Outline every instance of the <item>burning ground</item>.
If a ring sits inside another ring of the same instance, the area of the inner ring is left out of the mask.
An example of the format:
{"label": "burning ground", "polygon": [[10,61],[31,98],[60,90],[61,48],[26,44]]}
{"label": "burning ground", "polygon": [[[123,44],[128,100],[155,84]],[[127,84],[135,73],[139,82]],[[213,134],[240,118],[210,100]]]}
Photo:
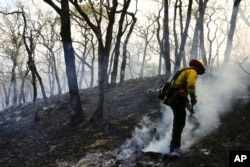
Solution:
{"label": "burning ground", "polygon": [[[250,125],[250,114],[249,91],[247,87],[248,81],[244,82],[239,78],[233,78],[232,81],[226,81],[227,86],[224,85],[224,80],[218,79],[217,74],[200,79],[198,86],[198,96],[199,104],[197,104],[196,113],[201,125],[201,129],[194,134],[196,136],[190,136],[189,126],[188,122],[183,133],[183,145],[185,154],[179,160],[174,160],[166,158],[162,159],[156,154],[154,154],[150,151],[163,152],[167,152],[171,128],[171,111],[166,107],[161,105],[157,97],[158,93],[155,91],[159,86],[163,80],[163,76],[153,77],[126,81],[124,84],[113,89],[107,90],[106,94],[105,109],[105,119],[98,122],[89,122],[89,119],[92,115],[97,102],[97,88],[81,90],[82,102],[86,118],[85,122],[76,127],[71,127],[69,124],[70,113],[67,109],[67,103],[68,95],[52,97],[49,105],[44,105],[39,99],[38,108],[38,113],[40,121],[36,123],[32,120],[34,116],[31,103],[23,104],[16,107],[11,107],[0,112],[0,166],[5,167],[14,167],[53,166],[64,167],[73,166],[77,167],[116,166],[193,166],[228,166],[229,150],[250,150],[250,133],[249,129]],[[159,139],[157,139],[153,129],[156,128],[159,134]],[[213,82],[208,82],[205,78],[212,78]],[[208,88],[213,89],[217,89],[209,92]],[[143,154],[142,150],[149,151]],[[237,84],[240,80],[243,84]],[[225,76],[226,80],[231,77]],[[218,86],[217,82],[223,86]]]}

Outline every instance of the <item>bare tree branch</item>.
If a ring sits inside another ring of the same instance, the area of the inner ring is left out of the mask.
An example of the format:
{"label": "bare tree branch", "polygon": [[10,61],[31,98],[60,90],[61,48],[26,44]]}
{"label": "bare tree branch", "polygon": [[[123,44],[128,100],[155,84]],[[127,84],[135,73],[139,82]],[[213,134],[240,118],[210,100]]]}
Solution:
{"label": "bare tree branch", "polygon": [[22,11],[18,11],[8,12],[0,11],[1,14],[7,15],[20,14],[22,13]]}
{"label": "bare tree branch", "polygon": [[241,62],[238,63],[240,67],[243,71],[249,75],[250,75],[250,71],[249,73],[247,70],[246,71],[242,65],[243,63],[244,65],[244,62],[249,58],[248,57],[244,58],[244,60],[240,63]]}

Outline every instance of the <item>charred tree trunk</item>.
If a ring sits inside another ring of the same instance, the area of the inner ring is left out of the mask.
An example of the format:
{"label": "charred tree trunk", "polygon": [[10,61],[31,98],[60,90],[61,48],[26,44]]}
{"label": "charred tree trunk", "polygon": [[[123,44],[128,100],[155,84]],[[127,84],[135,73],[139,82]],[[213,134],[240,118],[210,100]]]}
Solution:
{"label": "charred tree trunk", "polygon": [[95,120],[102,119],[103,117],[103,113],[104,107],[103,109],[104,102],[104,98],[105,92],[104,94],[105,86],[105,82],[107,74],[107,67],[104,67],[108,65],[106,64],[105,63],[105,59],[104,61],[106,54],[105,56],[105,51],[104,47],[100,48],[101,43],[100,45],[99,43],[98,66],[98,89],[99,87],[98,102],[97,107],[92,118],[93,122]]}
{"label": "charred tree trunk", "polygon": [[204,3],[203,0],[199,0],[199,5],[198,16],[195,28],[193,39],[191,53],[191,59],[194,58],[198,58],[198,48],[200,48],[201,53],[201,57],[205,65],[207,65],[207,61],[205,49],[204,42],[204,25],[203,27],[204,21],[204,16],[206,7],[208,0],[204,0]]}
{"label": "charred tree trunk", "polygon": [[110,12],[108,12],[109,23],[108,23],[106,36],[105,39],[105,48],[101,39],[99,37],[99,48],[98,53],[99,51],[98,62],[98,76],[99,94],[97,108],[94,113],[92,120],[96,120],[104,118],[103,117],[104,107],[103,109],[104,102],[104,98],[105,92],[104,94],[106,83],[107,85],[107,73],[108,63],[111,45],[113,34],[112,36],[113,31],[113,27],[115,22],[115,15],[118,4],[118,2],[117,0],[113,0],[112,3],[113,6],[110,8]]}
{"label": "charred tree trunk", "polygon": [[118,65],[120,53],[120,49],[121,39],[124,33],[123,29],[123,25],[127,10],[129,6],[131,0],[128,0],[126,3],[124,0],[125,3],[123,7],[119,22],[119,25],[117,37],[115,46],[114,53],[115,54],[114,57],[113,70],[111,74],[111,85],[113,86],[117,85],[116,84],[118,69]]}
{"label": "charred tree trunk", "polygon": [[168,26],[169,20],[169,13],[168,8],[169,4],[168,0],[165,0],[164,3],[164,11],[163,28],[163,55],[165,62],[166,75],[166,79],[168,79],[171,75],[171,68],[170,55],[170,51],[169,34],[169,24]]}
{"label": "charred tree trunk", "polygon": [[71,111],[71,123],[72,125],[79,124],[83,119],[83,112],[81,104],[81,100],[80,98],[77,80],[76,70],[75,63],[75,56],[74,49],[72,45],[71,32],[70,21],[69,6],[69,2],[67,1],[61,1],[61,14],[60,12],[61,18],[61,34],[64,52],[64,55],[66,67],[66,73],[68,81],[69,92],[70,96],[69,103],[69,108]]}
{"label": "charred tree trunk", "polygon": [[62,94],[62,90],[59,78],[58,73],[56,62],[54,53],[50,53],[53,55],[51,55],[52,57],[52,61],[54,68],[54,73],[57,85],[58,93],[58,95],[61,95]]}
{"label": "charred tree trunk", "polygon": [[[191,53],[190,58],[191,59],[197,59],[198,57],[199,40],[199,27],[200,23],[199,10],[195,12],[196,23],[194,32],[193,37],[191,50],[190,55]],[[197,16],[198,14],[198,18]],[[199,7],[200,9],[200,6]]]}
{"label": "charred tree trunk", "polygon": [[45,104],[48,104],[48,102],[45,90],[42,79],[40,76],[40,75],[37,70],[35,64],[34,65],[34,70],[35,74],[38,79],[39,83],[41,87],[41,90],[42,94]]}
{"label": "charred tree trunk", "polygon": [[127,45],[130,37],[133,31],[135,23],[136,23],[137,19],[134,14],[130,14],[132,17],[132,22],[127,35],[124,42],[123,47],[122,61],[121,65],[120,78],[120,83],[123,83],[125,78],[125,72],[127,61]]}
{"label": "charred tree trunk", "polygon": [[201,22],[199,26],[200,28],[200,42],[201,54],[201,58],[205,66],[207,66],[207,58],[205,49],[204,38],[204,19],[205,11],[207,4],[208,0],[204,0],[204,3],[203,0],[199,0],[199,14],[200,12],[199,16],[201,21],[199,22]]}
{"label": "charred tree trunk", "polygon": [[5,83],[2,83],[4,93],[5,97],[5,98],[4,102],[5,100],[4,104],[5,106],[9,106],[9,97],[7,89],[5,85]]}
{"label": "charred tree trunk", "polygon": [[[162,1],[162,5],[159,11],[158,10],[158,14],[156,18],[157,28],[156,33],[156,37],[159,47],[160,51],[159,52],[159,62],[158,71],[158,75],[161,75],[162,69],[162,60],[164,55],[163,54],[163,39],[162,39],[160,34],[161,26],[160,21],[162,10],[164,7],[164,1]],[[164,71],[165,73],[165,68]]]}
{"label": "charred tree trunk", "polygon": [[93,57],[91,61],[91,69],[90,67],[91,71],[91,76],[90,83],[90,87],[93,87],[94,85],[94,69],[95,55],[95,49],[94,44],[92,39],[91,42],[93,47],[92,52]]}
{"label": "charred tree trunk", "polygon": [[[104,107],[103,109],[104,98],[105,92],[104,94],[106,84],[108,83],[107,71],[109,60],[111,45],[113,38],[113,28],[115,21],[115,16],[117,12],[118,2],[118,0],[112,0],[112,2],[108,1],[104,5],[104,1],[100,1],[99,6],[99,10],[92,10],[95,16],[94,18],[95,20],[93,23],[87,13],[84,12],[80,6],[77,1],[70,0],[71,3],[76,9],[82,17],[83,19],[88,25],[95,34],[98,41],[98,83],[99,89],[98,102],[97,107],[92,118],[92,120],[101,119],[103,118],[103,113]],[[106,13],[105,14],[107,18],[107,26],[105,30],[106,34],[103,41],[102,24],[103,16],[104,9],[106,9]],[[94,9],[94,4],[90,1],[91,10],[92,9]]]}
{"label": "charred tree trunk", "polygon": [[24,76],[22,76],[22,80],[20,88],[19,103],[23,103],[21,102],[25,103],[26,102],[25,91],[24,92],[25,79],[27,78],[29,71],[29,69],[26,70],[28,71],[26,71]]}
{"label": "charred tree trunk", "polygon": [[37,90],[36,79],[36,75],[34,71],[34,67],[35,65],[33,59],[31,55],[29,55],[28,61],[27,63],[29,68],[31,72],[32,79],[33,93],[33,109],[35,114],[34,119],[36,121],[40,120],[39,119],[37,113]]}
{"label": "charred tree trunk", "polygon": [[182,59],[185,55],[185,45],[188,34],[188,31],[191,18],[192,4],[193,1],[191,0],[189,0],[187,15],[185,28],[181,38],[181,41],[179,53],[178,52],[177,58],[175,62],[175,66],[174,71],[177,71],[180,67],[181,61]]}
{"label": "charred tree trunk", "polygon": [[[179,0],[176,0],[175,4],[174,13],[173,28],[174,43],[175,47],[174,46],[174,51],[175,59],[177,59],[178,50],[179,46],[178,40],[176,27],[177,15],[177,9],[180,8],[181,8],[181,1],[179,5],[178,4]],[[182,30],[181,33],[182,35]]]}
{"label": "charred tree trunk", "polygon": [[15,70],[17,66],[16,61],[17,60],[14,60],[11,75],[12,75],[11,80],[11,85],[13,85],[13,92],[12,103],[14,106],[17,105],[17,85],[16,76],[16,72],[15,71],[17,70]]}
{"label": "charred tree trunk", "polygon": [[236,25],[237,17],[239,11],[239,7],[241,0],[235,0],[234,3],[233,9],[232,11],[231,20],[230,27],[228,35],[226,49],[224,55],[224,64],[228,63],[230,59],[230,56],[232,48],[232,43],[235,29]]}
{"label": "charred tree trunk", "polygon": [[30,69],[32,77],[33,94],[33,103],[34,117],[34,121],[38,121],[39,119],[37,113],[37,87],[36,82],[35,63],[32,56],[34,51],[34,46],[32,38],[32,32],[30,35],[30,45],[29,47],[26,38],[27,24],[26,17],[24,12],[22,12],[22,14],[24,21],[23,35],[23,39],[26,50],[28,54],[28,60],[27,64],[29,69]]}
{"label": "charred tree trunk", "polygon": [[71,33],[70,21],[69,6],[69,1],[67,0],[61,1],[61,10],[53,1],[49,0],[43,0],[47,3],[60,15],[61,23],[61,34],[64,52],[64,55],[66,67],[66,72],[70,97],[69,102],[69,108],[71,112],[71,125],[76,125],[82,122],[84,118],[79,91],[77,80],[75,62],[75,54],[74,49],[72,44]]}

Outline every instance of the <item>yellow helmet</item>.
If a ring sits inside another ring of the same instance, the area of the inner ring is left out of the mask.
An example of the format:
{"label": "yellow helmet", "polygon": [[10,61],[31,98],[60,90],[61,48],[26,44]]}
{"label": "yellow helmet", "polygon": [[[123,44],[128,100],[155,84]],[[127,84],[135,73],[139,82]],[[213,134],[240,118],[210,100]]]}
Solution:
{"label": "yellow helmet", "polygon": [[189,64],[191,66],[189,67],[194,67],[197,71],[198,74],[201,75],[205,73],[205,66],[203,62],[199,60],[195,59],[192,59]]}

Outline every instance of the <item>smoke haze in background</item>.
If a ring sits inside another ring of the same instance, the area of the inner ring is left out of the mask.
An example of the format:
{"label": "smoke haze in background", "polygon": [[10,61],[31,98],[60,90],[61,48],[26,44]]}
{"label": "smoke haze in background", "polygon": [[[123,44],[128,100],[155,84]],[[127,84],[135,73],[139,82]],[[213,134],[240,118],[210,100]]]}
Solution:
{"label": "smoke haze in background", "polygon": [[[201,138],[207,135],[218,127],[220,123],[220,116],[228,112],[232,111],[231,106],[233,96],[234,97],[241,97],[246,91],[248,87],[249,83],[249,76],[240,68],[238,64],[231,65],[221,67],[198,77],[196,88],[196,91],[198,102],[194,107],[196,116],[200,122],[200,126],[198,130],[192,132],[192,125],[187,121],[184,129],[182,135],[182,144],[181,149],[184,151],[188,150],[191,146]],[[133,133],[132,138],[127,140],[121,147],[122,150],[120,154],[120,158],[125,157],[128,159],[134,152],[139,151],[148,151],[165,153],[169,153],[169,147],[171,138],[172,126],[173,115],[172,114],[171,108],[161,103],[162,118],[156,122],[152,122],[146,115],[140,123],[140,128],[136,127]],[[160,136],[160,140],[156,140],[152,131],[153,128],[156,128]],[[187,117],[189,114],[187,111]]]}

